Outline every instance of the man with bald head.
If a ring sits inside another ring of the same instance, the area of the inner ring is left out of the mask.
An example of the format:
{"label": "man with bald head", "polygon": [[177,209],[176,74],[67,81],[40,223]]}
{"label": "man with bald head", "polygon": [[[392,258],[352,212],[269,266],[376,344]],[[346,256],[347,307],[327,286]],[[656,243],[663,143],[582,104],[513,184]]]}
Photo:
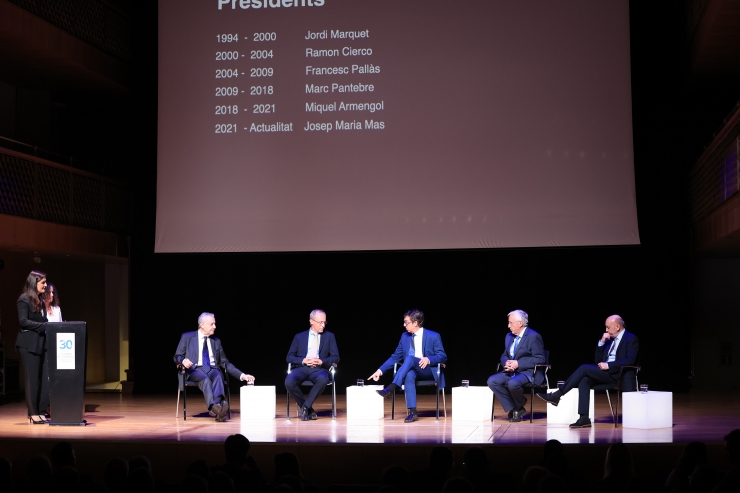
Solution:
{"label": "man with bald head", "polygon": [[[595,365],[585,364],[580,366],[565,382],[563,388],[549,394],[537,394],[540,398],[553,405],[557,406],[561,397],[573,388],[579,388],[578,420],[569,427],[574,428],[584,428],[591,427],[591,422],[588,416],[590,400],[590,389],[599,384],[613,384],[617,382],[622,366],[630,366],[636,364],[639,352],[639,341],[635,335],[625,330],[625,321],[618,315],[612,315],[605,320],[605,332],[599,341],[595,353]],[[635,391],[633,379],[626,379],[623,391]]]}

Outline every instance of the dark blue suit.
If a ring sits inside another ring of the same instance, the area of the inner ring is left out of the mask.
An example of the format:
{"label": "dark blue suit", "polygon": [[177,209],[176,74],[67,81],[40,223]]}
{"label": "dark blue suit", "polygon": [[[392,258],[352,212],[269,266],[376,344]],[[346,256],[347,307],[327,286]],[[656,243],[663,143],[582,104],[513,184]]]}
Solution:
{"label": "dark blue suit", "polygon": [[[504,352],[499,359],[502,368],[508,360],[517,360],[518,368],[513,372],[507,372],[503,371],[493,375],[488,380],[488,385],[500,401],[505,412],[522,409],[525,401],[523,386],[533,381],[533,372],[535,365],[546,363],[544,344],[541,335],[529,327],[527,327],[519,342],[515,354],[509,354],[516,336],[510,332],[506,335]],[[538,374],[538,379],[535,383],[540,384],[544,378],[544,374]]]}
{"label": "dark blue suit", "polygon": [[[325,330],[320,334],[318,355],[322,362],[321,367],[308,367],[303,365],[303,359],[307,357],[309,333],[310,329],[295,335],[285,360],[292,365],[290,374],[286,377],[285,382],[286,389],[295,400],[300,407],[310,408],[318,396],[322,393],[329,382],[330,378],[328,371],[331,367],[340,360],[337,346],[334,334]],[[308,380],[314,384],[305,400],[299,385]]]}
{"label": "dark blue suit", "polygon": [[394,364],[403,363],[398,370],[393,381],[398,387],[405,385],[405,393],[407,408],[416,408],[416,380],[435,380],[440,389],[445,387],[444,375],[437,376],[436,367],[440,363],[446,363],[447,357],[443,347],[440,334],[425,328],[422,334],[422,356],[427,357],[430,361],[429,365],[422,370],[419,366],[419,359],[409,354],[410,346],[413,335],[407,332],[402,335],[397,348],[391,356],[379,369],[384,373],[393,368]]}
{"label": "dark blue suit", "polygon": [[[562,396],[573,388],[579,388],[579,397],[578,414],[587,416],[589,411],[590,397],[590,391],[595,385],[617,383],[621,367],[635,365],[639,354],[639,340],[635,335],[625,330],[615,354],[615,361],[608,363],[608,370],[601,370],[598,366],[586,364],[580,366],[566,381],[561,391]],[[595,353],[595,363],[604,362],[608,359],[608,353],[613,340],[609,340],[602,346],[597,346]],[[625,378],[623,391],[634,391],[634,379]]]}
{"label": "dark blue suit", "polygon": [[220,403],[224,394],[223,378],[219,366],[224,367],[228,374],[235,378],[240,379],[242,372],[229,362],[223,350],[220,339],[214,336],[210,336],[211,350],[213,354],[213,360],[210,368],[206,371],[201,367],[196,367],[200,355],[199,350],[198,331],[183,333],[174,356],[174,361],[179,364],[186,358],[193,362],[193,366],[186,370],[187,379],[196,382],[203,393],[206,403],[210,409],[211,405]]}

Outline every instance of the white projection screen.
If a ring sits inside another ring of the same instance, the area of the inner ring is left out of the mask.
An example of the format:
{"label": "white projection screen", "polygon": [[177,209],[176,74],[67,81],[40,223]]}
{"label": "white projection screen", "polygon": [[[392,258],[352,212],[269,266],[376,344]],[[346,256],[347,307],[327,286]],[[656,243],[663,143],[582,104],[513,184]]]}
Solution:
{"label": "white projection screen", "polygon": [[492,248],[639,244],[632,144],[628,0],[159,0],[158,160],[155,252],[329,251]]}

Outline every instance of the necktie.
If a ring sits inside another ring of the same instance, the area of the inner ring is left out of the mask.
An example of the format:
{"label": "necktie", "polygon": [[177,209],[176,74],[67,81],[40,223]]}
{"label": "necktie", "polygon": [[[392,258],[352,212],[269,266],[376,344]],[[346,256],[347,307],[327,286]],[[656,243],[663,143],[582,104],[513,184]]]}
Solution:
{"label": "necktie", "polygon": [[513,349],[511,357],[513,358],[515,356],[521,336],[516,336],[514,343]]}
{"label": "necktie", "polygon": [[207,373],[210,371],[211,364],[210,359],[208,348],[208,338],[204,336],[203,341],[202,364],[202,370]]}
{"label": "necktie", "polygon": [[414,357],[415,355],[415,336],[416,335],[412,334],[412,338],[410,344],[409,352],[409,356]]}
{"label": "necktie", "polygon": [[616,343],[616,339],[614,339],[611,344],[608,351],[605,356],[604,361],[605,362],[607,362],[609,360],[612,350],[613,350]]}

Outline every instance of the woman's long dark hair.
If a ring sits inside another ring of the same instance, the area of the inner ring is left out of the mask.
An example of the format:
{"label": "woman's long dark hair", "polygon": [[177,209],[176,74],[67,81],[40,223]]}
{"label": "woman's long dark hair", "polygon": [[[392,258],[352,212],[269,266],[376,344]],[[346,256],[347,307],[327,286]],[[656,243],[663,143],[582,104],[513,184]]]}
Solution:
{"label": "woman's long dark hair", "polygon": [[26,280],[23,290],[21,294],[25,294],[31,302],[33,312],[41,312],[41,303],[36,288],[39,281],[46,278],[46,274],[40,271],[32,270]]}
{"label": "woman's long dark hair", "polygon": [[[56,286],[50,283],[47,283],[46,291],[43,295],[43,300],[47,307],[56,307],[60,306],[59,297],[58,292]],[[48,304],[46,302],[51,295],[51,299]]]}

